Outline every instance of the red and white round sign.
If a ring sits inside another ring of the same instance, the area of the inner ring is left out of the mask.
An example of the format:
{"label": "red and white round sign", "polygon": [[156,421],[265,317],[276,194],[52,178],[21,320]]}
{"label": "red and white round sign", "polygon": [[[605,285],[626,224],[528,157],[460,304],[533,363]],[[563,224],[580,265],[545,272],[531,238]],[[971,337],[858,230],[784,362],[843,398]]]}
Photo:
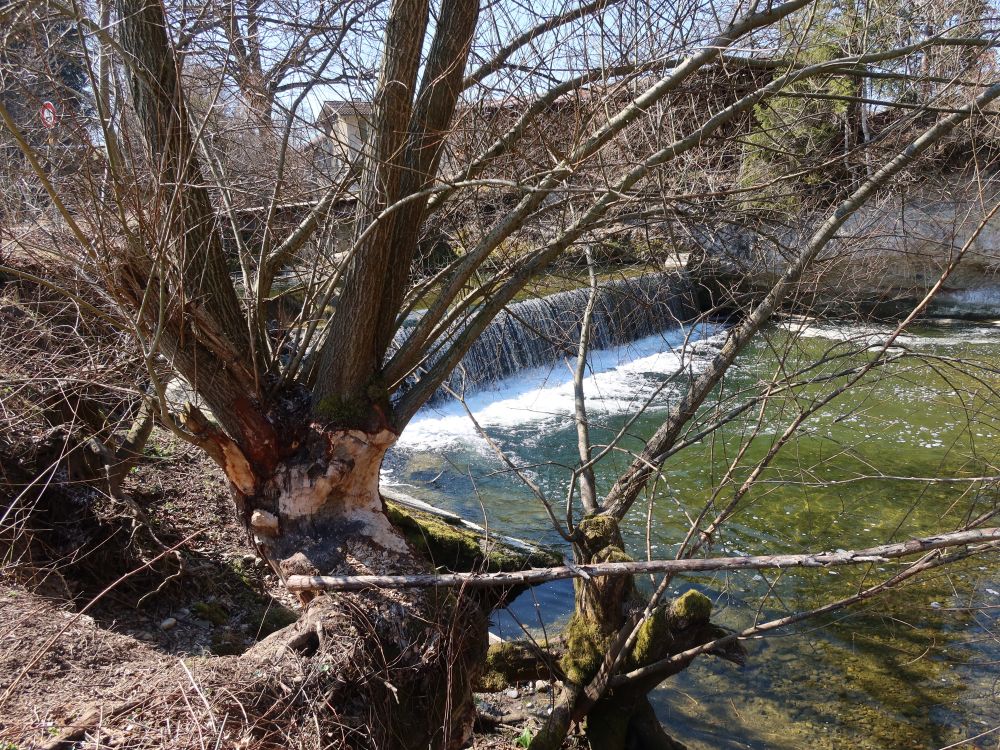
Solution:
{"label": "red and white round sign", "polygon": [[57,114],[55,106],[51,101],[45,101],[40,108],[39,113],[42,122],[45,127],[51,129],[57,124]]}

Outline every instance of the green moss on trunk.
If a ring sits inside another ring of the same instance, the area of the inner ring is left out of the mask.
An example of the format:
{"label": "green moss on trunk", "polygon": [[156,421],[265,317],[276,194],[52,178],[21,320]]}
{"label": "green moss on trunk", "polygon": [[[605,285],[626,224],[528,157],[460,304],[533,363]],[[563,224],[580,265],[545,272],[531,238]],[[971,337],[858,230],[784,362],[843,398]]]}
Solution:
{"label": "green moss on trunk", "polygon": [[569,681],[584,686],[597,672],[609,643],[608,637],[602,633],[598,623],[576,611],[572,616],[565,630],[567,650],[561,661],[561,666]]}
{"label": "green moss on trunk", "polygon": [[[565,631],[567,650],[560,663],[573,690],[582,690],[596,675],[619,631],[628,621],[627,613],[645,605],[631,576],[575,579],[575,608]],[[678,750],[683,747],[662,730],[645,695],[667,675],[661,673],[606,693],[588,712],[585,724],[586,735],[591,747],[606,750],[622,750],[628,746]],[[717,637],[718,629],[709,622],[713,602],[698,591],[689,590],[670,603],[657,607],[640,627],[633,647],[624,664],[627,669],[639,668]],[[577,548],[578,560],[588,563],[630,561],[630,557],[624,552],[619,528],[615,520],[605,516],[591,516],[580,522]],[[543,748],[556,747],[570,725],[550,720],[545,727]],[[677,665],[677,672],[687,666],[688,660]]]}
{"label": "green moss on trunk", "polygon": [[707,623],[710,619],[712,608],[712,602],[707,596],[696,590],[690,589],[672,602],[671,607],[671,617],[674,621],[674,628],[685,628],[694,625]]}
{"label": "green moss on trunk", "polygon": [[435,565],[453,571],[515,571],[533,567],[545,567],[559,564],[560,560],[556,555],[540,548],[529,551],[507,544],[495,538],[488,538],[482,533],[455,523],[450,523],[446,518],[411,508],[386,500],[385,505],[387,514],[392,524],[401,530],[409,542]]}
{"label": "green moss on trunk", "polygon": [[518,682],[540,679],[550,679],[552,675],[546,664],[536,651],[522,642],[510,641],[491,644],[487,653],[485,669],[477,684],[477,689],[484,692],[497,692]]}

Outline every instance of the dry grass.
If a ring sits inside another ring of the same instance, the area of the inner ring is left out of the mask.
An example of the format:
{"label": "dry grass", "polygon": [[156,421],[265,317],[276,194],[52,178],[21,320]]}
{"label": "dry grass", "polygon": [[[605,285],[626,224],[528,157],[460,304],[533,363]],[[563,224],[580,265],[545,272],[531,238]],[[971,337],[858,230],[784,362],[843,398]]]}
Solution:
{"label": "dry grass", "polygon": [[[359,597],[341,601],[340,624],[327,628],[317,645],[298,652],[287,647],[288,630],[260,639],[285,620],[275,615],[291,605],[290,596],[249,556],[242,529],[235,522],[227,491],[208,459],[158,432],[126,490],[151,527],[144,530],[129,509],[82,490],[51,485],[51,492],[70,492],[80,503],[89,503],[102,521],[91,528],[107,535],[88,539],[89,553],[72,559],[62,555],[47,568],[38,550],[50,549],[38,524],[21,525],[40,537],[15,548],[36,550],[29,566],[12,545],[0,573],[0,748],[7,750],[34,748],[303,748],[369,748],[368,724],[387,716],[390,706],[369,700],[382,665],[360,664],[356,644],[370,626],[376,605]],[[513,746],[519,728],[501,725],[474,737],[472,747],[488,750]],[[109,551],[142,557],[129,568],[107,565]],[[178,621],[171,628],[160,627],[169,616]],[[337,716],[333,703],[352,716]],[[343,697],[357,693],[357,706]]]}

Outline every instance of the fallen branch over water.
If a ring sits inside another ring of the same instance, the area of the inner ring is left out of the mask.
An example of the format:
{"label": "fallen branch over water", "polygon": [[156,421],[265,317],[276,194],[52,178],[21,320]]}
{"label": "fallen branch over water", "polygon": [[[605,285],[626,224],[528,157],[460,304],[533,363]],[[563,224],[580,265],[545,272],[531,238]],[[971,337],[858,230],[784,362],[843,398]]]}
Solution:
{"label": "fallen branch over water", "polygon": [[858,550],[798,554],[608,563],[562,566],[511,572],[485,573],[462,573],[383,576],[289,576],[285,586],[292,591],[352,591],[370,588],[458,587],[480,588],[541,583],[554,580],[649,573],[683,573],[728,570],[777,569],[799,567],[812,568],[883,562],[938,549],[1000,541],[1000,527],[942,534]]}

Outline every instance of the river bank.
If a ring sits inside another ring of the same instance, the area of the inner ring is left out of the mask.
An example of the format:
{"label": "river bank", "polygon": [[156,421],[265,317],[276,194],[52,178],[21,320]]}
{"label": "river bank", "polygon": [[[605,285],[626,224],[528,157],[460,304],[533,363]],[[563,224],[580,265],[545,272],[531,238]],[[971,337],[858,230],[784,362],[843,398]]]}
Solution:
{"label": "river bank", "polygon": [[[925,316],[985,320],[1000,318],[1000,216],[994,211],[1000,196],[996,182],[953,173],[890,193],[870,202],[848,219],[838,236],[810,266],[783,305],[788,312],[829,317],[873,317],[890,320],[904,316],[936,286],[941,285],[925,311]],[[801,215],[795,223],[772,224],[762,219],[758,226],[723,224],[703,227],[693,235],[689,274],[703,285],[703,304],[738,310],[765,295],[827,216],[821,209]]]}

